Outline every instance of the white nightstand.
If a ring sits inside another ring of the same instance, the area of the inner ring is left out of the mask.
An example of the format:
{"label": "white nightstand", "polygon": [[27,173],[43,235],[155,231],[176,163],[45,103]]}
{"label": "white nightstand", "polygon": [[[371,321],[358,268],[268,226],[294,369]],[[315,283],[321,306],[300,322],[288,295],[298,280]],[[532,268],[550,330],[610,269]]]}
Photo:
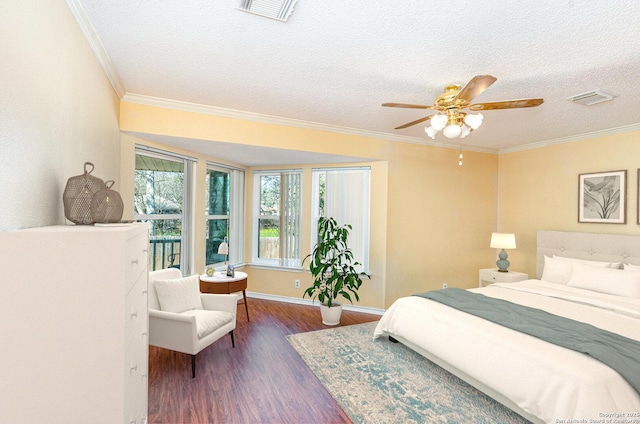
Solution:
{"label": "white nightstand", "polygon": [[489,269],[479,269],[479,287],[483,287],[486,285],[494,283],[509,283],[527,280],[529,278],[528,274],[520,272],[511,271],[505,272],[499,272],[497,268],[493,268]]}

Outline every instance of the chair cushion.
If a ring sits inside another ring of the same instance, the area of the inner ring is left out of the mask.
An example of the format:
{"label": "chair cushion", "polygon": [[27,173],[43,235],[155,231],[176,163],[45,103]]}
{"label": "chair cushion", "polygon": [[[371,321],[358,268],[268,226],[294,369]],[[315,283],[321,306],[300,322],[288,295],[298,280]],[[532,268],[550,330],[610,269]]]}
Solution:
{"label": "chair cushion", "polygon": [[195,275],[178,279],[164,280],[158,280],[154,283],[161,310],[169,312],[174,312],[179,313],[190,310],[203,308],[199,286],[199,275]]}
{"label": "chair cushion", "polygon": [[233,316],[231,313],[220,311],[198,310],[196,309],[183,312],[181,315],[188,315],[195,316],[196,322],[196,326],[199,339],[204,337],[233,320]]}

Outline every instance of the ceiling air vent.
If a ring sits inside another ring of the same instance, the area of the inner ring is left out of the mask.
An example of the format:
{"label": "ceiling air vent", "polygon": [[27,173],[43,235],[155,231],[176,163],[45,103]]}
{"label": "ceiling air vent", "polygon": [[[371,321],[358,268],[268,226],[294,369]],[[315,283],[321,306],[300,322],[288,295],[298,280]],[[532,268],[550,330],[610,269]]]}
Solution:
{"label": "ceiling air vent", "polygon": [[239,9],[253,14],[285,22],[289,19],[297,0],[240,0]]}
{"label": "ceiling air vent", "polygon": [[587,92],[581,94],[569,97],[566,99],[573,102],[585,105],[591,105],[607,101],[612,100],[615,96],[609,93],[605,92],[601,90],[595,90]]}

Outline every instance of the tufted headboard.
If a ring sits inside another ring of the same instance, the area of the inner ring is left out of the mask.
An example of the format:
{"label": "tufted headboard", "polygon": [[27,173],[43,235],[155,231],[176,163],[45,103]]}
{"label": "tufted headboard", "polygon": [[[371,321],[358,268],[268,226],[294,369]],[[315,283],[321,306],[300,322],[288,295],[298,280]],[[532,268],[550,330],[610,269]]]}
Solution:
{"label": "tufted headboard", "polygon": [[541,277],[544,265],[544,256],[551,256],[555,255],[580,259],[609,262],[620,262],[640,265],[640,236],[606,234],[574,232],[548,231],[539,230],[537,234],[537,267],[536,274],[538,279]]}

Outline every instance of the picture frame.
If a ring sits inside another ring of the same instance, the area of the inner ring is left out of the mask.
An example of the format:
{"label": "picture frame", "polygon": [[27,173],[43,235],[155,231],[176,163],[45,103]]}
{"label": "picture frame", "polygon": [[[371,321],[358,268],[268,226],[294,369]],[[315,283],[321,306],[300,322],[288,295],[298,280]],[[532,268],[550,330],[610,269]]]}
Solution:
{"label": "picture frame", "polygon": [[585,173],[579,175],[579,198],[578,223],[593,223],[626,224],[626,194],[627,170],[619,170],[613,171],[594,173]]}
{"label": "picture frame", "polygon": [[228,277],[234,278],[235,276],[235,274],[234,265],[229,264],[227,268],[226,275]]}

